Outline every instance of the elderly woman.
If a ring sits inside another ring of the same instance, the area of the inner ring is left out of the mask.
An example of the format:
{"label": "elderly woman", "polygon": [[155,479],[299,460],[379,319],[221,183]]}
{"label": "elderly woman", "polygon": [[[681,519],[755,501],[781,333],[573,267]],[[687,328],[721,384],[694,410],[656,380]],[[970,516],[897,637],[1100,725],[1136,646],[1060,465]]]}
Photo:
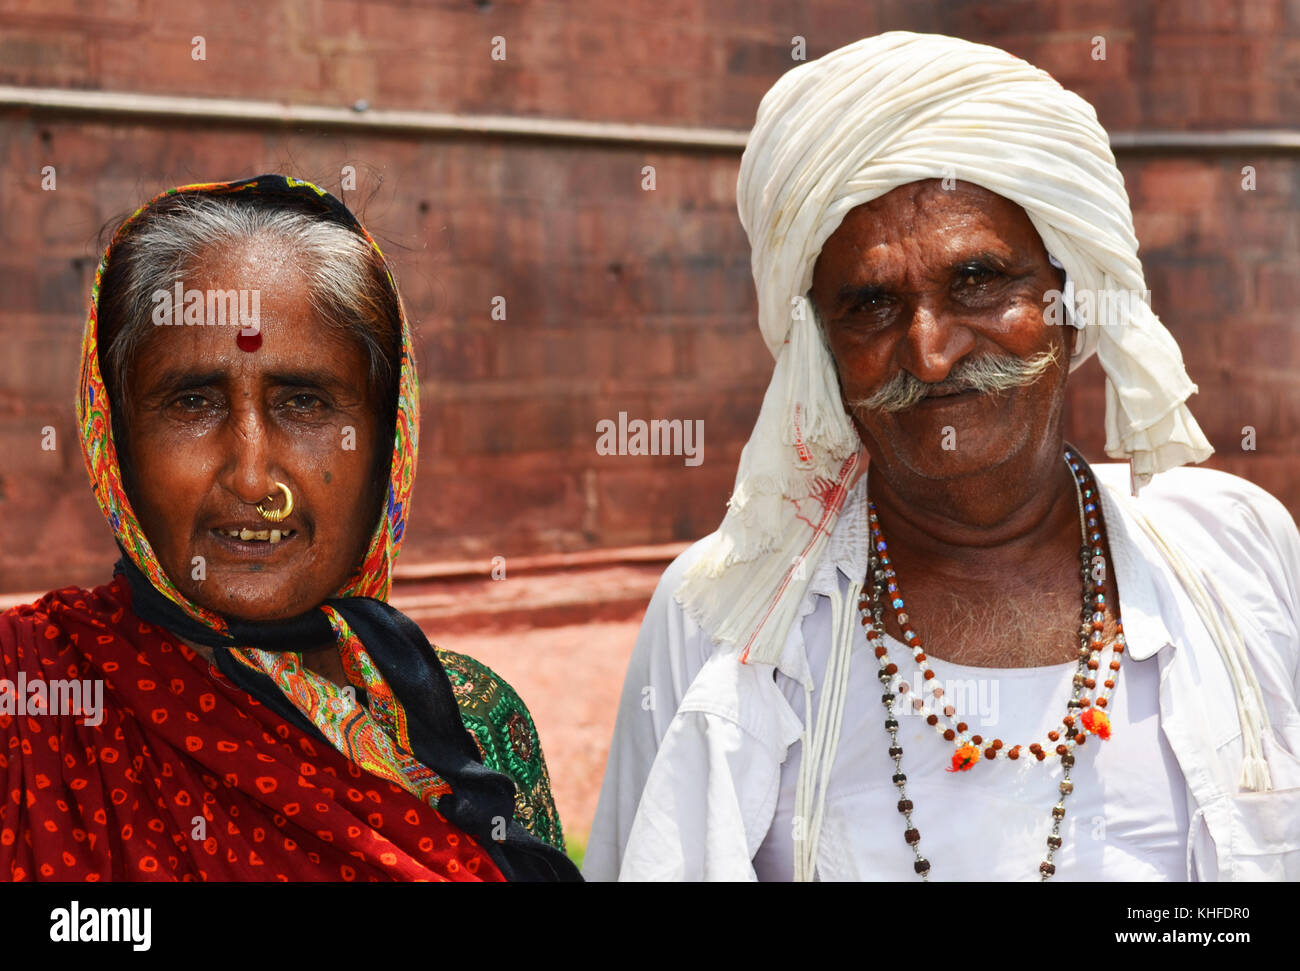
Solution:
{"label": "elderly woman", "polygon": [[[407,515],[416,459],[418,387],[405,313],[381,251],[349,211],[324,190],[287,177],[262,176],[248,181],[174,188],[140,209],[118,229],[97,272],[83,346],[78,413],[82,445],[96,495],[123,553],[111,583],[91,590],[63,589],[0,615],[0,679],[25,687],[24,712],[0,715],[0,880],[573,880],[537,735],[527,710],[507,684],[473,660],[432,648],[418,626],[385,602]],[[61,710],[60,682],[86,685],[76,712]]]}

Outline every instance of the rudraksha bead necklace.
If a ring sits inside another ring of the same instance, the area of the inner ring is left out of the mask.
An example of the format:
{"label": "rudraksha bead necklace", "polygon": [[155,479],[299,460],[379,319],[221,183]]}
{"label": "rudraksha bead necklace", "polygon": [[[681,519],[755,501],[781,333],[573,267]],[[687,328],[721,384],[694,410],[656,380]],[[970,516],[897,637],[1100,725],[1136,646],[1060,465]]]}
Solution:
{"label": "rudraksha bead necklace", "polygon": [[[1063,768],[1059,800],[1052,810],[1053,823],[1045,859],[1039,869],[1042,881],[1055,874],[1054,853],[1061,847],[1060,826],[1065,814],[1065,798],[1074,790],[1068,774],[1075,762],[1073,749],[1084,744],[1088,733],[1108,740],[1111,731],[1105,711],[1118,674],[1126,639],[1115,602],[1116,636],[1108,646],[1104,639],[1107,578],[1099,493],[1090,468],[1067,446],[1064,456],[1075,485],[1083,544],[1079,553],[1083,591],[1078,668],[1072,679],[1072,694],[1060,726],[1047,733],[1046,742],[1006,747],[1001,739],[992,739],[985,748],[981,735],[970,733],[966,722],[955,721],[956,708],[942,702],[944,691],[929,668],[921,639],[912,628],[873,503],[868,501],[871,542],[866,582],[859,606],[869,645],[877,658],[890,743],[889,754],[896,764],[893,780],[899,791],[898,809],[906,821],[905,840],[915,854],[914,870],[927,881],[931,863],[919,853],[920,835],[911,818],[913,804],[907,796],[894,702],[911,688],[887,653],[883,623],[885,602],[892,607],[905,644],[911,648],[922,675],[923,689],[936,703],[932,709],[923,697],[912,697],[911,707],[956,748],[949,771],[967,771],[983,758],[1019,760],[1022,748],[1027,748],[1034,764],[1045,761],[1051,753],[1059,757]],[[1102,651],[1110,646],[1108,675],[1094,700],[1083,693],[1096,689],[1096,673],[1101,670]]]}

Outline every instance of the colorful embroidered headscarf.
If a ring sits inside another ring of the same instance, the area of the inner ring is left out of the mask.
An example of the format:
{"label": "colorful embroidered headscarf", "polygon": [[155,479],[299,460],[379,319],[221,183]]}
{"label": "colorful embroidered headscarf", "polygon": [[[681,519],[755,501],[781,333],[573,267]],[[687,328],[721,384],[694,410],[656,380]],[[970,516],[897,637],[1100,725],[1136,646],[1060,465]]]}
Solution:
{"label": "colorful embroidered headscarf", "polygon": [[[401,319],[401,355],[393,449],[385,509],[357,571],[334,597],[301,617],[268,623],[249,623],[215,613],[186,598],[164,571],[138,521],[124,487],[98,345],[98,315],[101,284],[115,248],[154,202],[182,193],[277,195],[319,204],[322,217],[340,222],[364,237],[383,261],[378,245],[339,199],[310,183],[275,174],[235,182],[194,184],[169,190],[136,211],[115,233],[96,271],[83,343],[77,412],[82,449],[97,500],[125,556],[117,567],[131,583],[135,613],[187,639],[214,647],[221,672],[286,718],[308,725],[365,770],[398,784],[483,841],[507,879],[576,878],[576,872],[565,855],[531,836],[513,818],[514,783],[483,765],[475,743],[464,728],[445,671],[419,627],[386,603],[394,562],[401,546],[414,478],[418,428],[418,384],[409,326],[385,259],[385,274]],[[304,669],[298,652],[332,640],[336,641],[348,680],[365,695],[361,698]]]}

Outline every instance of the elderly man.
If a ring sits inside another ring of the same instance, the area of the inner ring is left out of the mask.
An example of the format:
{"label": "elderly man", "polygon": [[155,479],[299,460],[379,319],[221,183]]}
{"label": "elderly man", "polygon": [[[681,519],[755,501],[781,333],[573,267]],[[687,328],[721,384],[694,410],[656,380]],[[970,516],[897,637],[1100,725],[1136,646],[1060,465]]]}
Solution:
{"label": "elderly man", "polygon": [[[1176,467],[1206,459],[1212,450],[1183,402],[1194,392],[1175,342],[1149,308],[1123,181],[1092,107],[1041,71],[1000,50],[946,37],[889,32],[791,70],[765,97],[741,165],[738,208],[751,243],[762,333],[777,363],[722,526],[669,567],[651,603],[628,673],[585,869],[589,879],[1300,880],[1300,715],[1297,711],[1300,539],[1289,513],[1265,491],[1225,473]],[[1106,375],[1106,454],[1128,463],[1091,466],[1064,441],[1067,375],[1096,351]]]}

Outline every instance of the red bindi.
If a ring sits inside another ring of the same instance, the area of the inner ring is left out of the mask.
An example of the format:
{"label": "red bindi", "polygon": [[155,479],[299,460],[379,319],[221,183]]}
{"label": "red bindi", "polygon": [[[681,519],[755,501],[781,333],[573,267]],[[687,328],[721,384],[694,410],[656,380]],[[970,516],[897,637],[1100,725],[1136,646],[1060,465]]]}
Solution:
{"label": "red bindi", "polygon": [[262,343],[262,337],[260,330],[251,334],[246,334],[241,331],[237,336],[236,341],[238,347],[242,350],[248,352],[253,352],[259,349]]}

